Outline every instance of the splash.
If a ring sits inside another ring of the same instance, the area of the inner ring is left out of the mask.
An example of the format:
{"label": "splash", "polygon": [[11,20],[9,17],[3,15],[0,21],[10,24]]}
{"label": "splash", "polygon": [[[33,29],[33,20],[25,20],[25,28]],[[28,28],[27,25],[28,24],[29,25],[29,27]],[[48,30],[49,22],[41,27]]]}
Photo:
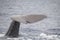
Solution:
{"label": "splash", "polygon": [[0,34],[0,37],[2,37],[6,34]]}
{"label": "splash", "polygon": [[[36,36],[35,34],[34,36],[32,35],[27,34],[26,36],[26,33],[23,33],[19,36],[21,37],[15,38],[8,38],[7,36],[6,40],[56,40],[60,40],[60,36],[58,35],[50,35],[43,33],[40,34]],[[0,34],[0,37],[4,37],[5,34]],[[1,39],[5,40],[4,38]]]}

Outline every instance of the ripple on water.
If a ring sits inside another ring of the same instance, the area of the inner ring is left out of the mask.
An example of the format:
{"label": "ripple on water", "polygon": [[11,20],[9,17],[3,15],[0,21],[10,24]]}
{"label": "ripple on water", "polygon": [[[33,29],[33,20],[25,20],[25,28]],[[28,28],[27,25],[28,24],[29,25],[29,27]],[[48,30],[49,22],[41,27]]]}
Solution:
{"label": "ripple on water", "polygon": [[31,36],[23,34],[21,34],[23,35],[17,38],[7,38],[9,37],[5,38],[1,38],[2,37],[4,37],[4,34],[0,34],[0,39],[1,40],[60,40],[60,36],[56,35],[50,35],[43,33],[39,34],[41,35],[33,36],[31,34]]}

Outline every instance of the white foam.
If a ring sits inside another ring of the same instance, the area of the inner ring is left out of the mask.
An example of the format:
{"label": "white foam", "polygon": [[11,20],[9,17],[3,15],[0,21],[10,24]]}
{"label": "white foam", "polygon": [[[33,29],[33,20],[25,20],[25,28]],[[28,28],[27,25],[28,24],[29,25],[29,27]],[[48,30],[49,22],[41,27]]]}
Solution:
{"label": "white foam", "polygon": [[33,40],[31,39],[26,39],[29,40]]}
{"label": "white foam", "polygon": [[6,39],[10,39],[12,38],[8,38]]}
{"label": "white foam", "polygon": [[0,34],[0,37],[2,37],[6,34]]}
{"label": "white foam", "polygon": [[55,40],[59,39],[58,36],[59,35],[48,35],[44,33],[41,33],[40,36],[41,40],[42,39],[52,40],[50,39],[54,40],[55,38]]}
{"label": "white foam", "polygon": [[[56,35],[48,35],[44,33],[42,33],[39,35],[34,37],[34,36],[29,37],[30,35],[21,34],[24,35],[22,37],[14,38],[6,38],[9,40],[60,40],[60,36]],[[6,34],[0,34],[0,37],[2,37]]]}

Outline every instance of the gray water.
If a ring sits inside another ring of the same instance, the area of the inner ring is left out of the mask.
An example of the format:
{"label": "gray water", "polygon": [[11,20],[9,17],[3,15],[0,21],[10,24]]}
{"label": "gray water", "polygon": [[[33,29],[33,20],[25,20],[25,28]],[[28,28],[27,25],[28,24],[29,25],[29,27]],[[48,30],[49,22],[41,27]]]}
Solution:
{"label": "gray water", "polygon": [[[45,38],[46,36],[50,36],[50,35],[58,35],[59,36],[60,35],[60,11],[59,10],[60,10],[60,0],[0,0],[0,32],[1,34],[5,34],[7,31],[10,25],[11,22],[11,19],[10,18],[12,15],[43,14],[43,15],[46,15],[47,17],[47,18],[41,21],[32,24],[27,24],[27,25],[26,24],[21,24],[21,27],[20,27],[20,33],[19,34],[20,34],[20,37],[19,38],[22,38],[21,40],[40,40],[39,38],[40,36],[38,35],[43,34],[42,36],[44,36],[45,35]],[[41,40],[46,40],[46,39],[43,38]],[[38,38],[34,38],[38,36]],[[1,40],[3,40],[2,37]],[[57,40],[57,39],[54,39],[54,40]],[[8,40],[7,38],[6,40]],[[48,38],[47,40],[49,40]],[[27,39],[30,38],[30,39]],[[16,39],[19,40],[19,39]],[[56,37],[57,38],[57,37]],[[58,39],[59,39],[59,38]],[[5,39],[4,39],[5,40]],[[9,39],[10,40],[10,39]],[[13,40],[13,39],[12,39]]]}

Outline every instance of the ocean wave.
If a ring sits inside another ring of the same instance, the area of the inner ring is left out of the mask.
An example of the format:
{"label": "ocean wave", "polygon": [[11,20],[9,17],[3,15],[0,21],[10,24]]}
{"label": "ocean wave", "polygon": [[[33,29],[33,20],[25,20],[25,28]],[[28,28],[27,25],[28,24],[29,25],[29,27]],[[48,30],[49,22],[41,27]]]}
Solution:
{"label": "ocean wave", "polygon": [[[7,36],[6,40],[60,40],[60,36],[58,35],[50,35],[43,33],[40,34],[36,36],[37,35],[30,35],[25,33],[21,33],[20,37],[16,38],[8,38]],[[2,37],[4,36],[4,34],[0,34],[0,37]],[[2,39],[3,39],[4,38],[2,38]]]}

